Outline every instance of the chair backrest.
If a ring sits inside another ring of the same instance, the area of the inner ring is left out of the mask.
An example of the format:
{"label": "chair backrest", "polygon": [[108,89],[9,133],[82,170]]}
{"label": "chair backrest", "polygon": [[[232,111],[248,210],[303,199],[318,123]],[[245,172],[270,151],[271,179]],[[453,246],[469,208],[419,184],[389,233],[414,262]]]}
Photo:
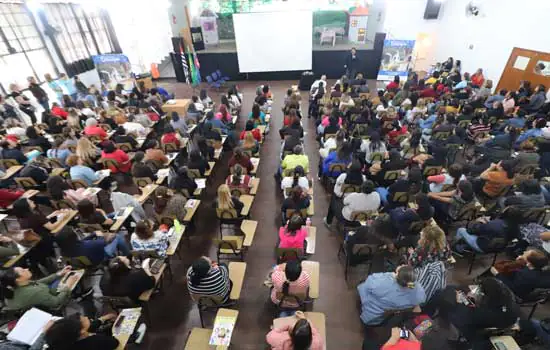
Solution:
{"label": "chair backrest", "polygon": [[144,250],[146,249],[142,250],[132,250],[131,252],[131,256],[138,259],[143,260],[147,258],[159,258],[159,256],[158,252],[154,249],[150,249]]}
{"label": "chair backrest", "polygon": [[473,202],[472,202],[463,206],[457,215],[455,222],[456,221],[467,221],[474,220],[476,216],[477,212],[477,208]]}
{"label": "chair backrest", "polygon": [[209,76],[206,76],[207,83],[209,83],[209,84],[213,83],[213,81],[211,77],[212,76],[207,75]]}
{"label": "chair backrest", "polygon": [[79,179],[74,179],[76,180],[69,180],[69,182],[73,188],[74,189],[76,190],[80,188],[85,188],[89,187],[87,183],[83,180]]}
{"label": "chair backrest", "polygon": [[346,164],[340,163],[332,163],[334,164],[330,164],[329,169],[330,172],[337,172],[341,173],[344,172],[347,166]]}
{"label": "chair backrest", "polygon": [[402,142],[410,136],[408,133],[406,134],[401,134],[397,136],[395,140],[396,140],[396,142],[400,144]]}
{"label": "chair backrest", "polygon": [[152,184],[152,182],[151,178],[147,177],[140,177],[138,178],[133,178],[133,180],[136,186],[141,187],[145,187],[150,184]]}
{"label": "chair backrest", "polygon": [[429,222],[430,221],[418,220],[420,221],[415,221],[411,223],[408,229],[409,232],[412,233],[418,234],[423,228],[427,226],[427,222]]}
{"label": "chair backrest", "polygon": [[245,190],[243,188],[239,187],[231,187],[230,189],[231,195],[236,197],[240,197],[245,194],[247,194]]}
{"label": "chair backrest", "polygon": [[221,219],[234,219],[238,218],[238,213],[237,215],[236,209],[226,209],[216,208],[216,213],[218,218]]}
{"label": "chair backrest", "polygon": [[360,185],[347,184],[343,184],[341,188],[342,192],[342,193],[346,194],[347,193],[357,193],[361,191],[361,189]]}
{"label": "chair backrest", "polygon": [[373,248],[371,245],[367,244],[353,244],[351,248],[351,253],[355,256],[371,256],[373,253]]}
{"label": "chair backrest", "polygon": [[190,293],[191,299],[198,303],[199,308],[203,309],[204,308],[214,308],[221,307],[222,304],[223,306],[224,297],[220,296],[207,296],[199,294]]}
{"label": "chair backrest", "polygon": [[543,225],[544,220],[547,212],[550,211],[550,207],[544,207],[542,208],[533,208],[529,209],[523,213],[523,221],[526,223],[537,223],[541,225]]}
{"label": "chair backrest", "polygon": [[101,225],[99,224],[94,224],[78,223],[78,226],[82,231],[87,232],[102,231],[103,229]]}
{"label": "chair backrest", "polygon": [[489,241],[487,245],[487,252],[499,252],[505,249],[508,243],[506,239],[498,237],[499,238],[494,238]]}
{"label": "chair backrest", "polygon": [[379,161],[379,162],[383,161],[384,157],[384,153],[380,152],[375,152],[371,154],[371,160],[374,161]]}
{"label": "chair backrest", "polygon": [[409,193],[405,192],[395,192],[392,198],[393,202],[405,204],[409,202]]}
{"label": "chair backrest", "polygon": [[95,135],[89,135],[88,138],[89,138],[91,142],[96,143],[97,143],[101,142],[101,138],[99,136]]}
{"label": "chair backrest", "polygon": [[218,76],[217,72],[212,72],[214,73],[211,73],[212,78],[215,82],[216,81],[218,80]]}
{"label": "chair backrest", "polygon": [[298,211],[294,209],[286,209],[286,217],[289,218],[296,213],[302,217],[302,218],[306,218],[307,216],[307,208],[303,208],[305,209],[301,209]]}
{"label": "chair backrest", "polygon": [[351,213],[351,221],[366,221],[373,217],[376,213],[377,212],[374,213],[370,211],[355,211]]}
{"label": "chair backrest", "polygon": [[288,294],[286,295],[282,292],[276,292],[276,297],[279,301],[278,308],[285,308],[300,309],[304,307],[304,301],[307,299],[308,293],[307,289],[298,293]]}
{"label": "chair backrest", "polygon": [[43,151],[42,147],[38,146],[26,146],[24,147],[23,148],[23,152],[26,153],[33,151],[37,151],[41,153],[43,153]]}
{"label": "chair backrest", "polygon": [[450,135],[450,132],[446,131],[439,131],[441,132],[437,132],[431,137],[435,140],[443,140],[447,139]]}
{"label": "chair backrest", "polygon": [[324,141],[328,140],[330,138],[336,138],[336,134],[325,134],[323,140],[324,138]]}
{"label": "chair backrest", "polygon": [[63,260],[69,265],[76,269],[83,268],[89,268],[94,267],[94,266],[87,256],[78,256],[76,257],[62,257]]}
{"label": "chair backrest", "polygon": [[50,199],[50,201],[55,210],[66,209],[74,209],[74,205],[72,203],[65,199],[58,200],[54,200]]}
{"label": "chair backrest", "polygon": [[462,120],[458,122],[458,126],[462,128],[467,128],[471,122],[471,120]]}
{"label": "chair backrest", "polygon": [[331,99],[331,103],[335,106],[339,105],[340,103],[340,98],[338,97],[332,97]]}
{"label": "chair backrest", "polygon": [[0,159],[0,166],[6,170],[13,166],[17,166],[21,164],[16,160],[14,159]]}
{"label": "chair backrest", "polygon": [[176,216],[161,215],[157,215],[157,222],[161,225],[166,225],[170,227],[173,226],[174,222],[174,221],[176,218]]}
{"label": "chair backrest", "polygon": [[359,97],[361,100],[369,99],[370,95],[369,93],[361,93],[360,92]]}
{"label": "chair backrest", "polygon": [[290,168],[288,168],[283,170],[283,177],[289,177],[293,175],[294,169]]}
{"label": "chair backrest", "polygon": [[188,172],[189,178],[194,179],[199,178],[201,177],[200,170],[198,169],[188,169]]}
{"label": "chair backrest", "polygon": [[364,136],[368,135],[368,126],[365,124],[356,124],[355,127],[353,134],[359,136]]}
{"label": "chair backrest", "polygon": [[440,174],[443,168],[442,166],[426,166],[424,169],[423,174],[425,177]]}
{"label": "chair backrest", "polygon": [[119,163],[115,159],[107,158],[102,158],[100,160],[106,170],[112,167],[119,169]]}
{"label": "chair backrest", "polygon": [[277,247],[276,251],[279,263],[280,262],[284,262],[294,260],[300,260],[300,257],[304,256],[303,252],[303,249],[297,248],[281,248]]}
{"label": "chair backrest", "polygon": [[217,247],[218,250],[218,254],[221,253],[227,254],[227,251],[229,251],[233,254],[238,255],[241,253],[242,244],[244,236],[225,236],[219,240],[218,238],[214,239],[214,243]]}
{"label": "chair backrest", "polygon": [[64,167],[61,160],[57,158],[50,158],[49,157],[48,162],[52,168],[64,168]]}
{"label": "chair backrest", "polygon": [[456,186],[453,184],[446,184],[442,186],[442,192],[444,192],[451,191],[456,189]]}
{"label": "chair backrest", "polygon": [[38,186],[38,185],[34,179],[30,177],[17,177],[16,179],[15,177],[15,182],[21,187],[25,189],[30,189],[35,187]]}
{"label": "chair backrest", "polygon": [[391,171],[386,171],[384,174],[384,180],[390,181],[394,181],[398,179],[400,175],[402,170],[389,170]]}
{"label": "chair backrest", "polygon": [[119,149],[125,152],[129,152],[133,150],[133,148],[131,144],[129,143],[117,143],[116,145],[118,149]]}
{"label": "chair backrest", "polygon": [[516,174],[527,175],[534,175],[538,167],[538,165],[534,164],[528,164],[524,166],[518,169],[517,168]]}
{"label": "chair backrest", "polygon": [[179,149],[176,144],[176,143],[171,142],[169,143],[163,143],[163,146],[162,144],[165,153],[169,153],[178,152],[179,150]]}

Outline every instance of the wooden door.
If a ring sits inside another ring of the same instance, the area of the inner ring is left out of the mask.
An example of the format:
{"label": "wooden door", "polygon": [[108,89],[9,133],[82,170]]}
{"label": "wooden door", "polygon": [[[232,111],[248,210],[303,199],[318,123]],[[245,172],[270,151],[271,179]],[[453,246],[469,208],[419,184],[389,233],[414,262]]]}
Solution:
{"label": "wooden door", "polygon": [[548,89],[550,86],[550,53],[547,53],[519,48],[513,49],[498,83],[496,92],[503,88],[509,91],[516,91],[522,80],[530,81],[533,88],[539,84],[543,84]]}

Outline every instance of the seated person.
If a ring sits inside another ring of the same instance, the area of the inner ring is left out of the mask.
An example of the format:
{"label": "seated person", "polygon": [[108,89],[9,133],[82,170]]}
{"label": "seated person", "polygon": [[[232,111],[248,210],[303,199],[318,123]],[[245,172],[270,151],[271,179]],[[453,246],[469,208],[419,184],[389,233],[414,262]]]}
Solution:
{"label": "seated person", "polygon": [[118,166],[109,166],[109,170],[113,173],[129,173],[132,165],[130,161],[127,153],[119,149],[117,149],[114,143],[109,141],[104,144],[104,148],[101,155],[101,159],[111,159],[115,160],[118,164]]}
{"label": "seated person", "polygon": [[19,173],[17,177],[29,177],[33,179],[37,184],[41,188],[45,188],[44,184],[46,180],[47,182],[49,172],[50,172],[46,165],[42,156],[40,156],[28,162],[24,167]]}
{"label": "seated person", "polygon": [[99,177],[93,169],[85,165],[84,161],[76,155],[70,155],[67,159],[66,163],[69,169],[70,176],[72,180],[83,180],[88,186],[92,186],[95,182],[99,180]]}
{"label": "seated person", "polygon": [[163,217],[168,217],[176,219],[182,222],[185,220],[186,212],[187,214],[185,207],[187,200],[181,193],[175,193],[167,188],[168,187],[160,186],[156,188],[154,193],[153,204],[153,209],[156,215]]}
{"label": "seated person", "polygon": [[102,140],[108,138],[108,134],[107,133],[102,127],[98,126],[98,121],[94,118],[88,118],[86,121],[86,126],[84,129],[84,135],[90,137],[94,136],[98,137]]}
{"label": "seated person", "polygon": [[498,218],[489,221],[482,219],[478,219],[477,221],[468,223],[467,227],[462,227],[457,230],[456,236],[457,242],[453,248],[460,254],[466,249],[470,248],[479,253],[486,253],[495,251],[492,242],[498,238],[500,241],[499,247],[504,248],[508,242],[517,237],[520,231],[519,226],[522,220],[522,212],[515,207],[509,207],[500,214]]}
{"label": "seated person", "polygon": [[97,199],[96,195],[85,195],[85,189],[81,188],[75,190],[71,189],[68,182],[61,176],[50,176],[47,181],[46,185],[48,193],[51,199],[56,201],[65,200],[69,202],[70,204],[75,206],[82,200],[87,199],[93,203],[97,203]]}
{"label": "seated person", "polygon": [[[275,266],[271,274],[271,280],[273,287],[271,290],[271,299],[274,304],[287,308],[298,308],[299,306],[294,298],[284,298],[287,296],[303,296],[307,297],[308,290],[310,285],[310,275],[303,269],[299,260],[289,260],[288,262]],[[280,303],[284,301],[282,306]]]}
{"label": "seated person", "polygon": [[249,157],[243,152],[242,148],[236,148],[233,155],[229,161],[228,165],[230,169],[231,167],[232,169],[235,164],[239,164],[244,169],[246,169],[246,172],[249,173],[253,170],[254,167]]}
{"label": "seated person", "polygon": [[439,175],[428,176],[427,180],[430,184],[430,192],[435,192],[437,193],[442,192],[443,187],[446,185],[452,185],[456,188],[457,185],[460,180],[467,180],[463,174],[462,164],[455,163],[449,166],[448,172],[446,171]]}
{"label": "seated person", "polygon": [[189,161],[187,165],[188,169],[198,169],[201,176],[201,177],[205,177],[205,171],[210,170],[210,166],[207,160],[202,156],[200,151],[196,149],[195,149],[190,152],[189,159]]}
{"label": "seated person", "polygon": [[379,172],[377,171],[375,163],[369,170],[378,184],[383,187],[387,187],[394,183],[397,180],[385,180],[386,172],[398,170],[403,170],[407,168],[407,162],[403,159],[398,151],[394,149],[390,151],[388,155],[388,159],[386,159],[381,163]]}
{"label": "seated person", "polygon": [[113,219],[109,218],[105,212],[101,209],[97,209],[91,201],[85,199],[78,202],[77,207],[78,212],[80,217],[80,222],[85,224],[96,225],[100,225],[106,229],[110,228],[114,223]]}
{"label": "seated person", "polygon": [[425,303],[425,293],[423,288],[415,283],[416,279],[412,266],[398,266],[395,272],[379,273],[375,273],[368,276],[366,280],[357,287],[358,292],[361,300],[361,307],[362,311],[360,317],[362,321],[365,325],[377,325],[384,321],[384,312],[391,310],[416,309],[421,304]]}
{"label": "seated person", "polygon": [[307,155],[303,154],[303,147],[300,145],[296,145],[293,149],[293,154],[288,154],[290,155],[285,156],[281,164],[282,171],[283,175],[287,169],[294,169],[298,166],[301,166],[306,173],[310,172],[309,171],[309,160]]}
{"label": "seated person", "polygon": [[4,159],[13,159],[17,161],[21,165],[26,163],[28,159],[24,154],[19,148],[16,139],[6,137],[0,144],[1,149],[0,156]]}
{"label": "seated person", "polygon": [[366,181],[366,177],[362,173],[362,167],[359,161],[353,161],[346,171],[346,172],[340,174],[336,180],[334,188],[334,194],[338,199],[350,194],[348,193],[344,194],[343,191],[344,185],[351,185],[360,186]]}
{"label": "seated person", "polygon": [[234,209],[236,213],[238,219],[242,219],[241,213],[244,205],[238,198],[231,195],[230,189],[228,185],[223,184],[218,187],[218,196],[214,205],[216,209],[226,210],[230,210]]}
{"label": "seated person", "polygon": [[101,150],[94,145],[87,137],[81,137],[77,142],[76,152],[75,154],[82,159],[87,166],[95,167],[97,161],[101,155]]}
{"label": "seated person", "polygon": [[457,220],[460,213],[465,206],[475,200],[472,184],[467,180],[461,180],[458,184],[455,190],[443,192],[430,192],[426,195],[431,199],[431,202],[435,209],[437,215],[441,218],[449,217],[453,220]]}
{"label": "seated person", "polygon": [[222,104],[220,104],[219,110],[215,115],[215,119],[219,120],[226,125],[231,123],[232,121],[232,117],[226,105]]}
{"label": "seated person", "polygon": [[[387,150],[385,143],[381,139],[379,132],[372,132],[368,140],[362,142],[361,147],[361,152],[365,152],[365,161],[369,164],[374,164],[373,158],[373,154],[379,153],[386,154]],[[377,161],[380,162],[380,160]]]}
{"label": "seated person", "polygon": [[177,148],[180,148],[181,144],[181,137],[174,129],[171,125],[167,125],[169,126],[165,126],[161,140],[161,143],[164,145],[170,143],[171,143],[175,144]]}
{"label": "seated person", "polygon": [[437,226],[433,225],[425,226],[420,233],[420,237],[415,248],[408,248],[407,263],[415,268],[424,266],[427,264],[438,261],[446,262],[451,256],[451,251],[448,245],[444,231]]}
{"label": "seated person", "polygon": [[133,267],[130,260],[125,256],[117,256],[109,261],[107,272],[102,277],[100,283],[102,294],[106,296],[127,297],[137,303],[141,294],[155,287],[156,282],[151,273],[149,264],[143,264],[142,268],[137,268]]}
{"label": "seated person", "polygon": [[254,137],[252,133],[253,132],[246,132],[244,139],[240,141],[240,146],[244,151],[251,152],[249,153],[253,155],[259,152],[259,143]]}
{"label": "seated person", "polygon": [[32,307],[43,307],[51,310],[56,309],[62,306],[70,299],[72,287],[78,280],[80,276],[74,275],[70,276],[59,290],[55,287],[51,287],[51,284],[67,275],[71,270],[70,266],[39,280],[32,281],[33,275],[30,270],[20,267],[14,267],[8,268],[0,272],[0,285],[2,289],[2,294],[5,299],[5,308],[8,310],[26,310]]}
{"label": "seated person", "polygon": [[504,329],[510,327],[515,324],[520,314],[519,308],[512,293],[508,287],[498,280],[494,278],[487,278],[482,280],[478,288],[477,293],[472,293],[473,301],[465,297],[465,294],[456,287],[450,286],[436,293],[424,310],[428,315],[432,315],[439,309],[439,316],[450,323],[457,328],[461,335],[466,338],[474,349],[486,349],[487,336],[478,331],[488,328]]}
{"label": "seated person", "polygon": [[154,250],[159,257],[165,257],[166,253],[169,243],[169,236],[165,232],[158,230],[153,232],[153,230],[149,221],[141,221],[136,224],[135,232],[131,236],[131,245],[133,250]]}
{"label": "seated person", "polygon": [[169,187],[177,192],[185,193],[186,191],[191,197],[195,191],[198,187],[197,183],[189,175],[188,168],[184,166],[179,168],[176,173],[176,176],[172,178],[169,184]]}
{"label": "seated person", "polygon": [[407,193],[410,195],[415,195],[419,192],[422,187],[423,182],[422,178],[422,174],[419,168],[411,168],[408,174],[406,179],[400,179],[391,184],[387,189],[378,187],[376,190],[380,195],[382,202],[389,209],[394,208],[400,206],[405,206],[406,204],[401,202],[395,201],[398,199],[393,197],[398,193]]}
{"label": "seated person", "polygon": [[125,255],[130,255],[130,248],[125,239],[124,234],[120,233],[118,234],[104,233],[100,231],[91,232],[85,239],[79,240],[76,234],[72,229],[62,230],[56,237],[63,257],[72,257],[76,258],[82,256],[88,258],[91,264],[95,266],[107,259],[117,256],[119,251]]}
{"label": "seated person", "polygon": [[[418,231],[414,232],[410,230],[413,223],[418,222],[426,222],[434,217],[434,209],[431,205],[427,196],[423,193],[418,193],[415,197],[414,203],[417,204],[415,208],[398,207],[390,210],[389,213],[395,228],[400,233],[405,236],[417,236],[420,232]],[[410,242],[404,243],[406,244],[411,243]]]}
{"label": "seated person", "polygon": [[153,169],[144,162],[145,157],[145,153],[141,151],[137,151],[139,152],[135,152],[132,162],[131,175],[135,178],[149,178],[153,182],[157,181],[157,177],[153,170]]}
{"label": "seated person", "polygon": [[243,140],[245,136],[248,132],[252,133],[252,135],[256,141],[260,142],[262,141],[262,137],[261,133],[259,129],[255,128],[254,121],[252,120],[248,120],[245,125],[245,130],[240,133],[240,138],[238,139]]}
{"label": "seated person", "polygon": [[266,125],[265,117],[265,113],[260,110],[260,106],[256,103],[254,103],[251,111],[248,117],[248,119],[253,121],[254,123],[254,127],[256,127],[260,125]]}
{"label": "seated person", "polygon": [[63,166],[67,165],[65,163],[68,156],[72,154],[71,151],[63,147],[64,140],[61,138],[59,138],[54,141],[54,146],[46,152],[47,157],[50,159],[54,159],[61,163],[62,167]]}
{"label": "seated person", "polygon": [[534,208],[541,208],[545,206],[545,200],[538,180],[534,179],[530,179],[521,182],[520,186],[521,190],[521,194],[515,194],[511,196],[502,198],[498,201],[502,208],[503,207],[513,206],[521,210],[528,210]]}
{"label": "seated person", "polygon": [[291,209],[297,212],[301,212],[301,210],[308,208],[310,205],[310,198],[307,193],[303,191],[301,187],[295,186],[292,190],[290,194],[283,202],[281,208],[283,226],[288,221],[287,215],[287,210]]}
{"label": "seated person", "polygon": [[226,185],[228,185],[230,189],[238,188],[246,194],[248,194],[250,190],[251,186],[251,177],[248,175],[243,175],[244,170],[239,164],[235,164],[232,169],[231,173],[226,180]]}
{"label": "seated person", "polygon": [[210,297],[217,297],[221,299],[221,304],[226,303],[229,299],[232,286],[232,283],[229,277],[229,271],[227,265],[222,263],[218,264],[210,260],[210,258],[204,256],[194,261],[187,271],[187,285],[190,295],[201,297],[203,296]]}
{"label": "seated person", "polygon": [[266,336],[266,341],[271,347],[271,349],[285,349],[289,347],[293,349],[323,350],[325,346],[324,341],[317,330],[312,323],[308,321],[302,311],[297,311],[295,314],[297,321],[292,325],[288,324],[280,328],[273,328]]}
{"label": "seated person", "polygon": [[300,215],[294,214],[289,220],[286,226],[279,228],[279,241],[277,246],[280,248],[297,248],[303,251],[305,244],[305,240],[308,234],[308,230],[302,227],[304,222]]}
{"label": "seated person", "polygon": [[209,139],[213,139],[221,141],[221,134],[227,134],[228,132],[226,125],[219,119],[214,118],[214,115],[212,111],[209,111],[206,115],[206,119],[203,125],[202,133],[204,138]]}
{"label": "seated person", "polygon": [[309,181],[305,174],[303,167],[298,165],[294,169],[293,175],[288,177],[284,177],[281,182],[281,188],[283,192],[284,198],[288,198],[286,189],[293,188],[297,186],[301,187],[306,193],[309,189]]}
{"label": "seated person", "polygon": [[360,222],[354,221],[352,215],[357,212],[373,212],[377,211],[381,204],[380,195],[375,190],[374,183],[368,179],[362,184],[360,193],[351,193],[343,198],[343,201],[333,201],[326,216],[323,220],[325,225],[330,229],[333,217],[337,216],[339,220],[344,221],[347,225],[360,226]]}
{"label": "seated person", "polygon": [[28,145],[31,146],[37,146],[41,148],[43,152],[47,152],[52,146],[51,144],[46,137],[43,136],[38,134],[37,130],[33,126],[29,126],[26,130],[26,135],[28,139]]}
{"label": "seated person", "polygon": [[101,332],[101,328],[106,329],[105,321],[116,319],[116,314],[109,314],[92,321],[87,317],[77,313],[70,316],[59,319],[52,323],[45,331],[44,339],[49,348],[53,350],[66,350],[70,349],[91,350],[99,349],[104,350],[116,350],[119,346],[119,340],[105,331]]}
{"label": "seated person", "polygon": [[123,126],[118,126],[116,130],[115,131],[114,136],[113,138],[115,143],[118,144],[127,143],[131,145],[132,149],[137,149],[138,145],[137,141],[134,137],[127,135],[126,131]]}
{"label": "seated person", "polygon": [[331,165],[336,164],[341,164],[347,166],[351,163],[353,150],[351,144],[348,142],[344,142],[340,148],[336,150],[330,152],[327,157],[323,160],[322,165],[321,171],[319,175],[330,177],[338,177],[342,171],[331,171],[330,169]]}
{"label": "seated person", "polygon": [[[498,273],[494,276],[505,284],[514,294],[520,298],[525,299],[537,288],[550,288],[550,284],[548,281],[548,272],[542,270],[548,266],[549,260],[548,256],[543,251],[536,249],[528,249],[513,262],[498,262],[495,266]],[[503,268],[506,263],[508,268]]]}
{"label": "seated person", "polygon": [[[170,124],[173,129],[177,132],[178,132],[182,135],[188,135],[188,129],[187,122],[184,118],[179,116],[177,112],[175,112],[175,111],[171,113],[171,119]],[[200,113],[197,113],[197,118],[194,118],[190,116],[189,109],[188,111],[188,115],[185,117],[195,121],[195,123],[198,123],[198,118],[200,115]]]}
{"label": "seated person", "polygon": [[145,161],[152,161],[161,165],[168,163],[169,159],[161,148],[157,140],[151,140],[147,142],[145,156]]}

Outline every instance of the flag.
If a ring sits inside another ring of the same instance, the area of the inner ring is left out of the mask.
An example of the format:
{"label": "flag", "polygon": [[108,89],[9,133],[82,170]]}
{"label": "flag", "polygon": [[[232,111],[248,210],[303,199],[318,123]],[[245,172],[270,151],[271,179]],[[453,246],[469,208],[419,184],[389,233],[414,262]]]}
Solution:
{"label": "flag", "polygon": [[[198,67],[196,67],[195,62],[198,62],[198,59],[196,59],[196,55],[193,50],[188,50],[188,54],[190,66],[190,72],[192,83],[192,85],[199,85],[201,81],[200,70],[199,72]],[[199,66],[200,68],[200,63]]]}
{"label": "flag", "polygon": [[185,78],[185,82],[188,84],[190,84],[189,72],[189,68],[183,47],[183,46],[180,41],[180,49],[181,61]]}

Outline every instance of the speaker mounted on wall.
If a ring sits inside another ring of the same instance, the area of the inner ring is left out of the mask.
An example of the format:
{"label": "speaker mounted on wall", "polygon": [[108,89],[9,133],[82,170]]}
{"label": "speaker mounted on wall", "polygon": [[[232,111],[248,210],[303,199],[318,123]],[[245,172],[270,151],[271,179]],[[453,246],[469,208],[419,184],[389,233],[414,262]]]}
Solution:
{"label": "speaker mounted on wall", "polygon": [[424,15],[424,19],[429,20],[433,20],[438,19],[439,14],[442,6],[442,0],[427,0],[426,8],[425,11]]}

